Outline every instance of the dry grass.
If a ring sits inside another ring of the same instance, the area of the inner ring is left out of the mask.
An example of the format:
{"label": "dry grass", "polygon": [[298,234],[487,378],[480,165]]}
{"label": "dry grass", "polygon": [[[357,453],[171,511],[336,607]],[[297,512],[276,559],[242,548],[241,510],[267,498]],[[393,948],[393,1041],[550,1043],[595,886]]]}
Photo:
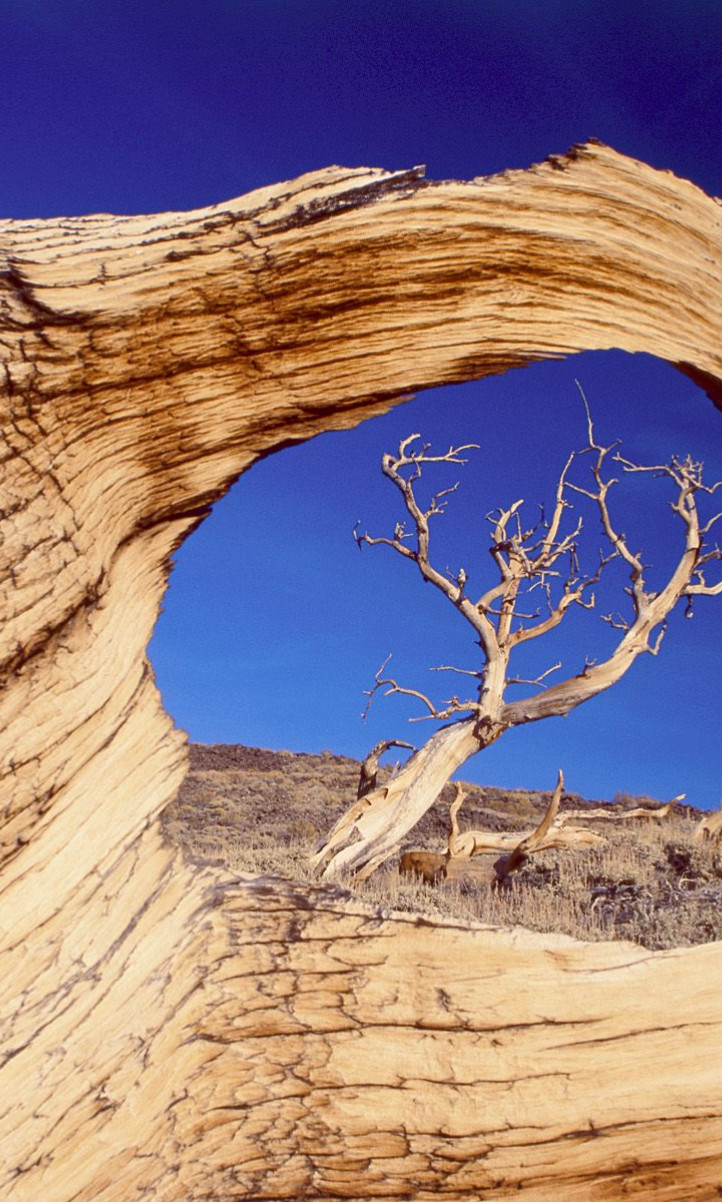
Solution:
{"label": "dry grass", "polygon": [[[702,943],[722,938],[722,869],[708,848],[694,843],[693,832],[699,815],[686,806],[663,822],[634,820],[622,826],[598,823],[609,843],[583,852],[547,852],[534,857],[502,890],[477,882],[448,882],[436,888],[401,878],[393,861],[364,883],[344,882],[351,892],[383,910],[394,910],[569,934],[585,940],[628,939],[653,949]],[[311,880],[309,860],[320,838],[355,796],[360,764],[328,753],[315,756],[220,745],[191,747],[191,771],[177,799],[164,814],[165,830],[193,859],[221,864],[238,873],[273,874],[302,881]],[[549,794],[518,790],[511,792],[470,785],[463,825],[489,829],[529,831],[547,805]],[[450,786],[405,843],[405,847],[445,850]],[[574,808],[597,805],[567,794],[562,804]],[[625,809],[641,800],[624,795],[615,800]]]}

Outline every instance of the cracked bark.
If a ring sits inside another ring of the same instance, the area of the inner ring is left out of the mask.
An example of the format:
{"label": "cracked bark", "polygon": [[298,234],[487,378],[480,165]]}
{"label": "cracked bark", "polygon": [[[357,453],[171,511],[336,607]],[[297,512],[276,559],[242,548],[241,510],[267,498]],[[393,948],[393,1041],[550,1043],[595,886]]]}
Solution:
{"label": "cracked bark", "polygon": [[124,1202],[131,1195],[177,1200],[380,1197],[502,1198],[522,1186],[530,1198],[710,1199],[722,1182],[722,1085],[718,996],[722,957],[718,944],[670,954],[371,914],[333,890],[190,869],[160,838],[156,819],[186,770],[183,741],[163,712],[144,654],[166,583],[170,555],[238,475],[260,456],[324,430],[350,427],[417,389],[502,371],[538,359],[613,346],[667,358],[722,404],[719,303],[721,208],[692,185],[591,144],[531,169],[471,182],[427,183],[421,173],[332,168],[191,214],[0,222],[0,402],[2,409],[0,712],[2,839],[0,976],[2,1195],[13,1202]]}

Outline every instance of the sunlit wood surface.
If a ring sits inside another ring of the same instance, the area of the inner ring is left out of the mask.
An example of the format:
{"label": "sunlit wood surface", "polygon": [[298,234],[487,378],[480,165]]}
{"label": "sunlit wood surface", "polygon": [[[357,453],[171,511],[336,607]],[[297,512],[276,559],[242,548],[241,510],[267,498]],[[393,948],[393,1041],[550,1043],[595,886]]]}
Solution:
{"label": "sunlit wood surface", "polygon": [[161,839],[157,819],[186,771],[183,741],[163,711],[145,652],[166,584],[169,556],[237,476],[264,453],[384,411],[409,392],[596,347],[650,352],[682,368],[722,404],[721,208],[692,185],[592,143],[533,168],[469,182],[427,183],[421,173],[332,168],[194,213],[0,222],[0,401],[2,408],[2,874],[0,878],[0,1195],[9,1202],[94,1202],[380,1198],[462,1199],[526,1197],[535,1202],[629,1198],[689,1201],[716,1198],[722,1185],[722,948],[719,944],[655,954],[626,944],[590,945],[512,930],[468,929],[367,912],[332,890],[192,869]]}

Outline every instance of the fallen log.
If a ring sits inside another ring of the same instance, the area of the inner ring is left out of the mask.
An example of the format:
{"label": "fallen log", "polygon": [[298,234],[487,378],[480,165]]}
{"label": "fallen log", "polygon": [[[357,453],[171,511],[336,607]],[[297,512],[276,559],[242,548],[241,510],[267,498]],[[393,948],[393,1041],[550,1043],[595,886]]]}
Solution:
{"label": "fallen log", "polygon": [[412,849],[401,854],[399,861],[399,873],[412,878],[419,878],[428,884],[436,885],[446,881],[473,881],[478,884],[494,884],[499,882],[499,877],[494,865],[496,856],[485,855],[472,859],[450,857],[446,854],[429,852],[419,849]]}

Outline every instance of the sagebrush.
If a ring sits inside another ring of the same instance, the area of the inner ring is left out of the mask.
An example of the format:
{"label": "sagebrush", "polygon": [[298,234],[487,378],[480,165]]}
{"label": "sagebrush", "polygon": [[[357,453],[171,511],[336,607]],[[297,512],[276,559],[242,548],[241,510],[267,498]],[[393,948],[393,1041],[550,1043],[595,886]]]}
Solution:
{"label": "sagebrush", "polygon": [[[619,826],[603,823],[606,845],[576,852],[543,852],[524,865],[503,890],[476,882],[450,882],[434,888],[400,877],[394,860],[365,882],[344,881],[344,887],[382,910],[414,912],[430,916],[565,933],[585,940],[628,939],[653,949],[690,945],[722,938],[722,869],[712,849],[693,840],[700,813],[685,805],[661,823],[642,821]],[[360,763],[328,752],[314,755],[223,745],[195,745],[191,747],[191,770],[178,796],[164,814],[165,833],[198,861],[220,864],[240,874],[273,874],[302,881],[311,880],[310,859],[319,841],[357,790]],[[549,801],[549,793],[467,785],[466,820],[485,829],[524,831],[536,822]],[[445,850],[452,790],[449,786],[403,845],[437,851]],[[602,805],[567,793],[562,804],[575,809]],[[615,804],[629,807],[641,800],[625,793]]]}

